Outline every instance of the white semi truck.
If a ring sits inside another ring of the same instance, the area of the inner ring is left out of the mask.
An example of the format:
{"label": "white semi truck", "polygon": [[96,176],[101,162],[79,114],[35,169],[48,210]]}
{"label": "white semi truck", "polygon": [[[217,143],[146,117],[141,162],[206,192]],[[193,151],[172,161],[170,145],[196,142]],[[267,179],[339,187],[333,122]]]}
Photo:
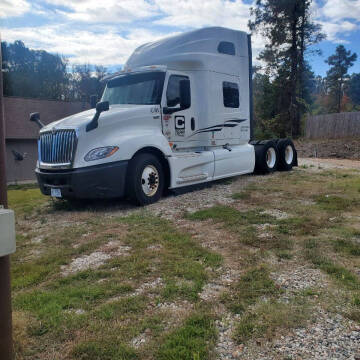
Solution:
{"label": "white semi truck", "polygon": [[271,172],[277,170],[288,170],[297,165],[297,153],[290,139],[279,139],[264,141],[253,141],[251,38],[244,32],[218,27],[210,27],[181,34],[143,45],[136,49],[124,66],[124,70],[105,79],[106,85],[101,101],[96,104],[96,108],[73,115],[45,126],[41,125],[39,113],[31,114],[30,119],[41,126],[38,144],[39,157],[36,168],[38,183],[43,194],[65,198],[103,198],[127,196],[137,204],[144,205],[157,201],[165,189],[171,189],[254,172]]}

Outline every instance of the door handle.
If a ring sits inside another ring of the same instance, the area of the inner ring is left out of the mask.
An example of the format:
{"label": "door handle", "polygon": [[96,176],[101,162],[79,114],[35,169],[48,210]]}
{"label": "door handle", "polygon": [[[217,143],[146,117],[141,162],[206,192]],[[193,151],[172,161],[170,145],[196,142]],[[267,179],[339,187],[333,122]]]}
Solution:
{"label": "door handle", "polygon": [[195,129],[195,120],[193,116],[191,119],[191,130],[194,131]]}

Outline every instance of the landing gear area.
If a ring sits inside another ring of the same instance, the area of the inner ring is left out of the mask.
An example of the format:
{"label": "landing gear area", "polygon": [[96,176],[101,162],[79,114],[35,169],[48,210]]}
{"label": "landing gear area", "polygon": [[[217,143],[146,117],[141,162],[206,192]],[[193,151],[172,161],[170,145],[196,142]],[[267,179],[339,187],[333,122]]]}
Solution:
{"label": "landing gear area", "polygon": [[260,174],[272,173],[277,170],[282,171],[289,171],[294,167],[292,166],[297,166],[297,154],[292,140],[288,139],[277,139],[275,140],[253,141],[251,143],[255,148],[255,167],[254,172]]}

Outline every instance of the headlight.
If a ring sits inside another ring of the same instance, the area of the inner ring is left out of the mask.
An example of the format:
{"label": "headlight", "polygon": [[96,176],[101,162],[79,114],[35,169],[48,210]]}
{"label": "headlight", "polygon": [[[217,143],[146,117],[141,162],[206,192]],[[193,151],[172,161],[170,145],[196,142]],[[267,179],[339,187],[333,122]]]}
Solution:
{"label": "headlight", "polygon": [[109,146],[107,147],[101,147],[93,149],[87,153],[85,157],[84,158],[85,161],[92,161],[101,159],[109,157],[115,153],[119,148],[116,146]]}

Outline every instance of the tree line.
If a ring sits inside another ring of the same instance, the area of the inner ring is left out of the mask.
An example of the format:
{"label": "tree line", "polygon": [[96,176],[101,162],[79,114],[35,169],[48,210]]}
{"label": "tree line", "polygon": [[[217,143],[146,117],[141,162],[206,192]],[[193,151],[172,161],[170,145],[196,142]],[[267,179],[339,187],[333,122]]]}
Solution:
{"label": "tree line", "polygon": [[22,41],[16,41],[13,43],[1,42],[4,96],[13,96],[70,101],[80,101],[89,102],[91,95],[97,94],[99,99],[105,85],[100,81],[107,73],[107,69],[102,66],[94,66],[87,64],[69,66],[69,60],[58,54],[52,54],[42,50],[34,50],[27,48]]}
{"label": "tree line", "polygon": [[335,53],[325,60],[329,67],[326,77],[315,76],[306,57],[322,55],[320,51],[316,49],[316,45],[326,38],[321,26],[313,21],[311,15],[311,6],[312,0],[257,0],[251,10],[253,20],[249,22],[250,32],[261,34],[265,40],[265,46],[258,57],[263,65],[254,69],[253,83],[254,95],[254,105],[257,137],[288,136],[299,137],[302,132],[305,113],[312,113],[316,114],[334,112],[360,110],[360,74],[354,74],[350,77],[347,72],[357,59],[357,55],[348,50],[342,45],[337,46]]}
{"label": "tree line", "polygon": [[[357,54],[353,53],[342,45],[337,46],[335,53],[325,60],[329,68],[325,77],[315,75],[308,61],[308,57],[322,55],[315,46],[326,38],[321,26],[313,21],[311,14],[311,5],[313,0],[256,0],[250,11],[252,19],[249,23],[249,29],[254,34],[261,34],[264,39],[265,45],[258,57],[262,65],[253,68],[254,109],[257,137],[282,137],[289,136],[296,137],[301,136],[306,113],[318,114],[345,111],[360,111],[360,73],[349,76],[348,71],[357,59]],[[13,43],[1,43],[3,56],[4,82],[4,95],[63,100],[72,100],[89,101],[91,95],[97,94],[100,98],[104,85],[100,80],[108,73],[104,66],[80,65],[69,66],[69,59],[57,54],[51,54],[43,50],[30,50],[20,40]]]}

